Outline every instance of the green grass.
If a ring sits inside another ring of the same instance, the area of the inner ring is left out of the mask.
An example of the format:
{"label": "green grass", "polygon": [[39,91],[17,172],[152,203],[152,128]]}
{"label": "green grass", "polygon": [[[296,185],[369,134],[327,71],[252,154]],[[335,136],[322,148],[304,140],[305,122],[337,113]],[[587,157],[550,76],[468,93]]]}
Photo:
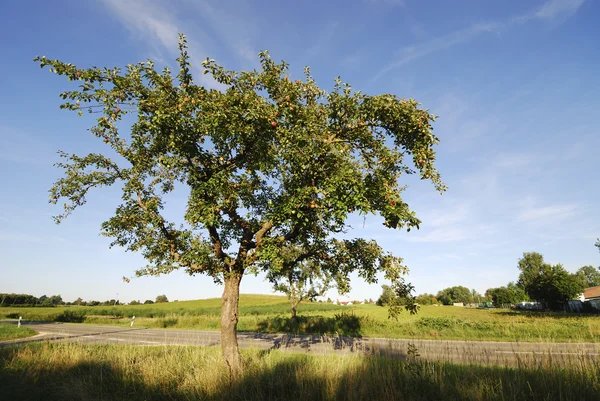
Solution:
{"label": "green grass", "polygon": [[422,361],[415,357],[409,361],[372,356],[362,357],[350,354],[342,356],[312,356],[252,350],[242,352],[247,369],[239,380],[229,381],[219,349],[196,347],[140,347],[120,345],[87,345],[75,343],[39,343],[25,346],[0,348],[0,399],[7,400],[179,400],[423,400],[515,401],[530,400],[597,401],[600,397],[600,363],[585,358],[569,367],[560,368],[549,366],[509,368],[460,365]]}
{"label": "green grass", "polygon": [[[370,337],[485,340],[500,341],[600,342],[600,320],[597,315],[527,312],[519,312],[504,310],[488,310],[446,306],[423,306],[416,316],[403,312],[398,321],[389,319],[387,309],[373,305],[361,305],[346,307],[323,303],[302,303],[299,308],[299,317],[295,322],[289,319],[289,305],[285,297],[262,295],[241,295],[238,330],[247,331],[300,333],[322,333]],[[20,315],[27,320],[41,320],[129,326],[132,315],[136,316],[135,327],[172,328],[218,330],[220,326],[220,299],[203,300],[132,306],[98,307],[15,308],[0,308],[0,318],[14,318]]]}
{"label": "green grass", "polygon": [[37,332],[27,327],[23,326],[19,328],[15,325],[11,324],[4,324],[0,323],[0,341],[4,341],[28,337],[35,335]]}

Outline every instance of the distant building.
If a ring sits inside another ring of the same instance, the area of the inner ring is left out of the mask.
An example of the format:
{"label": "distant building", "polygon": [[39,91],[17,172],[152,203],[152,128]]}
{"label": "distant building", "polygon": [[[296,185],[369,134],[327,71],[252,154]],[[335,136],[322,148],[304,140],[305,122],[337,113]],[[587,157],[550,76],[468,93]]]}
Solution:
{"label": "distant building", "polygon": [[452,306],[456,306],[463,307],[464,305],[464,303],[460,302],[456,302],[452,304],[454,305]]}
{"label": "distant building", "polygon": [[596,286],[594,287],[586,288],[583,293],[583,297],[585,301],[600,300],[600,286]]}

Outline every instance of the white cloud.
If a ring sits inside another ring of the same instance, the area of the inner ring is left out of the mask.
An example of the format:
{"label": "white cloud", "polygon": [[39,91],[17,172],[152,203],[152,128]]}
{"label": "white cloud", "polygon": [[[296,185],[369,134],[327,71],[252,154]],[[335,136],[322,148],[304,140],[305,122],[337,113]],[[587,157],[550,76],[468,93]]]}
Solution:
{"label": "white cloud", "polygon": [[376,81],[388,72],[396,69],[415,60],[423,57],[435,52],[449,48],[468,41],[484,33],[496,31],[502,27],[499,23],[479,23],[471,26],[425,42],[405,47],[400,50],[400,56],[395,60],[388,64],[377,73],[370,81],[371,83]]}
{"label": "white cloud", "polygon": [[335,35],[339,28],[340,24],[336,20],[331,22],[327,23],[324,27],[318,34],[314,45],[310,46],[305,52],[306,57],[310,58],[314,57],[318,55],[324,51],[325,47],[330,45]]}
{"label": "white cloud", "polygon": [[[243,61],[253,66],[258,65],[258,51],[254,49],[254,45],[251,43],[256,34],[256,27],[259,24],[254,23],[251,12],[242,0],[235,2],[225,10],[222,0],[218,2],[203,0],[204,1],[186,0],[188,4],[198,10],[203,21],[210,26],[210,30],[216,33],[216,37],[220,42],[224,42],[231,51]],[[193,31],[196,32],[197,26]],[[230,10],[236,10],[235,13]]]}
{"label": "white cloud", "polygon": [[125,26],[134,34],[150,43],[157,41],[163,46],[168,49],[176,49],[178,35],[180,28],[168,10],[163,7],[157,2],[150,0],[132,0],[128,1],[116,0],[102,0],[104,3]]}
{"label": "white cloud", "polygon": [[524,22],[535,19],[544,20],[551,20],[559,18],[561,19],[565,19],[570,17],[577,12],[577,11],[586,0],[549,0],[532,13],[514,19],[518,22]]}
{"label": "white cloud", "polygon": [[540,221],[552,223],[560,222],[566,218],[571,217],[577,213],[579,208],[578,205],[572,204],[539,205],[535,198],[531,196],[528,196],[520,202],[521,211],[518,217],[520,221]]}
{"label": "white cloud", "polygon": [[470,26],[430,40],[405,47],[400,50],[400,56],[382,68],[370,81],[371,84],[387,73],[413,61],[433,53],[453,47],[469,41],[484,34],[501,31],[507,29],[516,24],[522,24],[532,20],[566,20],[576,13],[585,0],[549,0],[540,7],[532,12],[517,16],[505,21],[486,22],[482,23],[476,23]]}
{"label": "white cloud", "polygon": [[[113,14],[137,39],[145,42],[162,59],[167,58],[160,56],[166,52],[171,56],[175,55],[177,51],[178,34],[183,33],[187,35],[190,59],[197,72],[201,72],[201,61],[207,57],[216,58],[224,50],[232,53],[246,62],[250,62],[254,65],[258,62],[257,53],[250,42],[253,35],[250,25],[244,22],[248,17],[243,18],[227,13],[222,8],[214,7],[206,2],[190,2],[189,6],[195,6],[189,12],[199,11],[198,20],[202,20],[202,24],[194,25],[192,30],[178,18],[173,10],[177,8],[181,11],[182,4],[174,2],[167,7],[165,3],[154,0],[101,0]],[[223,86],[217,83],[208,75],[196,74],[197,79],[204,85],[223,90]],[[197,26],[207,26],[201,30]],[[227,46],[219,46],[223,42]]]}
{"label": "white cloud", "polygon": [[569,217],[575,214],[577,210],[577,205],[553,205],[551,206],[535,207],[529,208],[521,212],[518,219],[525,221],[544,219],[561,220],[565,218]]}
{"label": "white cloud", "polygon": [[406,3],[405,0],[364,0],[364,2],[373,5],[395,6],[399,6],[403,7]]}

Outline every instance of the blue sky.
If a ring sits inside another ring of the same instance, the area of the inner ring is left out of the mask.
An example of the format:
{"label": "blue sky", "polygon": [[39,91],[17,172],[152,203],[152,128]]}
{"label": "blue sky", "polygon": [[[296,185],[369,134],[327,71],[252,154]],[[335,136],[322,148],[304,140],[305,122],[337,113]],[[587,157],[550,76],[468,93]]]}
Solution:
{"label": "blue sky", "polygon": [[[462,285],[482,291],[518,278],[517,261],[524,251],[540,251],[550,263],[562,263],[571,272],[586,264],[600,265],[600,254],[593,244],[600,233],[599,195],[600,131],[596,125],[600,103],[599,1],[592,0],[471,1],[363,0],[285,2],[281,1],[121,0],[73,1],[12,1],[0,3],[0,37],[2,53],[0,68],[0,170],[3,195],[0,199],[0,291],[37,294],[61,294],[65,300],[119,298],[123,301],[153,298],[160,293],[179,300],[220,296],[221,290],[207,277],[189,277],[180,272],[158,278],[133,279],[128,285],[120,279],[144,263],[141,257],[107,245],[111,240],[99,236],[99,225],[118,205],[119,191],[95,191],[87,204],[58,227],[51,218],[60,208],[47,204],[48,190],[60,172],[51,165],[58,160],[56,150],[79,153],[103,151],[102,143],[87,132],[93,120],[60,110],[58,93],[67,88],[64,80],[41,70],[31,59],[44,55],[83,66],[120,66],[151,58],[161,65],[174,64],[178,31],[188,34],[192,59],[198,67],[207,55],[230,69],[253,69],[257,64],[257,52],[269,48],[273,58],[290,62],[292,74],[300,77],[303,66],[310,65],[318,84],[329,89],[337,75],[368,94],[389,93],[415,98],[439,117],[434,130],[441,140],[438,150],[438,166],[449,189],[442,197],[428,184],[412,180],[404,196],[423,221],[421,229],[410,233],[386,230],[375,217],[353,221],[354,235],[375,239],[387,249],[404,258],[417,292],[435,292],[451,285]],[[349,299],[377,298],[380,285],[368,286],[355,279]],[[242,282],[242,293],[270,293],[270,286],[260,277],[247,277]],[[170,211],[176,216],[180,206],[175,202]]]}

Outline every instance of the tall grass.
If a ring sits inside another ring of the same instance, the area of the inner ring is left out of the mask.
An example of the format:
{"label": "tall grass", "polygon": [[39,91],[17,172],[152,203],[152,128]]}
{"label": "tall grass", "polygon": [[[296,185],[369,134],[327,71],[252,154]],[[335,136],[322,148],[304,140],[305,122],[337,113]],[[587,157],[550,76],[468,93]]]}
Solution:
{"label": "tall grass", "polygon": [[565,368],[548,366],[509,368],[459,365],[421,361],[415,353],[409,361],[379,357],[293,355],[278,351],[262,351],[250,350],[243,353],[247,371],[241,379],[230,382],[224,368],[219,349],[194,347],[140,347],[117,345],[87,345],[72,343],[48,343],[0,349],[0,400],[7,400],[215,400],[500,400],[532,400],[596,401],[600,399],[600,363],[586,359]]}

